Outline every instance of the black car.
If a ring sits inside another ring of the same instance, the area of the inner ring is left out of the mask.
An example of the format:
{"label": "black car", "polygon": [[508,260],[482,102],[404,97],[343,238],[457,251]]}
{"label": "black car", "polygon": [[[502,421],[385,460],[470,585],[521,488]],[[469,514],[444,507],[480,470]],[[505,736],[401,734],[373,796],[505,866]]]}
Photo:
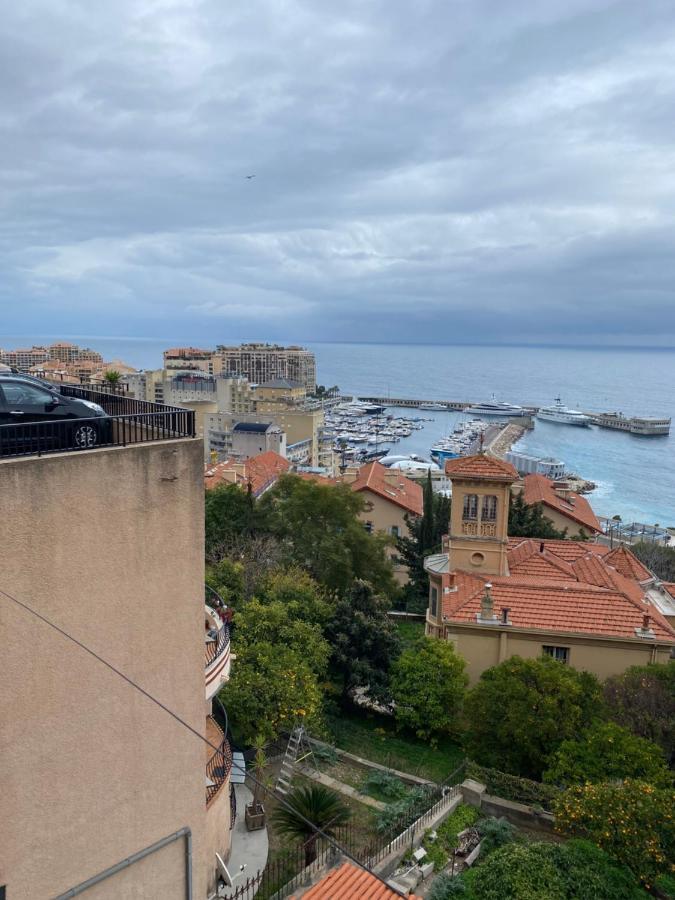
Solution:
{"label": "black car", "polygon": [[29,376],[0,372],[0,453],[17,452],[32,452],[61,449],[87,449],[110,441],[111,431],[109,418],[102,407],[87,400],[61,395],[56,388]]}

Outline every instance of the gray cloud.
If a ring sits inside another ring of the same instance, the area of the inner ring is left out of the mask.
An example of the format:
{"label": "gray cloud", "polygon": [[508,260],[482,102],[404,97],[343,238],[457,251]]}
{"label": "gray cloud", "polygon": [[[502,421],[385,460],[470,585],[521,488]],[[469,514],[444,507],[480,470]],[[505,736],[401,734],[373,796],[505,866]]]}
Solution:
{"label": "gray cloud", "polygon": [[669,2],[482,0],[425,0],[397,5],[383,0],[349,0],[338,5],[260,0],[234,5],[211,0],[119,0],[111,5],[78,0],[29,0],[5,10],[0,43],[0,295],[3,332],[60,332],[322,339],[625,341],[636,335],[675,344],[675,304],[672,299],[675,193],[675,14]]}

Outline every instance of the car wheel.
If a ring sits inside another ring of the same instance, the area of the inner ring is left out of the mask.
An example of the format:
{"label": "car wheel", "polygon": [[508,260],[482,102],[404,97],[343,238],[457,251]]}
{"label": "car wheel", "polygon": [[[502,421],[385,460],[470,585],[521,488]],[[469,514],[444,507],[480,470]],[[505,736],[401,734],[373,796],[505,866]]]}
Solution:
{"label": "car wheel", "polygon": [[97,445],[98,441],[98,433],[96,427],[93,425],[83,423],[75,428],[73,433],[73,437],[75,445],[78,449],[84,449],[91,448]]}

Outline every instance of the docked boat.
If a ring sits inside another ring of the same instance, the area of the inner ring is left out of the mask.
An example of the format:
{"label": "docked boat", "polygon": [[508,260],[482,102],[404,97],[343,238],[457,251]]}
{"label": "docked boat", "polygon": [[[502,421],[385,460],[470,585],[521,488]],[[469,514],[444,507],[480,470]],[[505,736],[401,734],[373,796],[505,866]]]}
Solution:
{"label": "docked boat", "polygon": [[594,423],[601,427],[624,431],[637,435],[646,436],[656,436],[670,434],[671,418],[639,417],[627,417],[618,412],[599,414],[593,418]]}
{"label": "docked boat", "polygon": [[463,410],[467,414],[478,416],[481,418],[499,418],[503,419],[525,417],[531,416],[531,411],[520,406],[514,405],[504,402],[496,401],[494,394],[491,402],[473,405]]}
{"label": "docked boat", "polygon": [[538,419],[564,424],[586,427],[590,426],[592,422],[591,417],[579,411],[568,408],[562,402],[560,397],[555,399],[555,404],[551,406],[541,407],[536,415]]}
{"label": "docked boat", "polygon": [[428,403],[426,404],[420,404],[419,409],[423,410],[442,411],[446,411],[447,407],[443,404],[439,403]]}

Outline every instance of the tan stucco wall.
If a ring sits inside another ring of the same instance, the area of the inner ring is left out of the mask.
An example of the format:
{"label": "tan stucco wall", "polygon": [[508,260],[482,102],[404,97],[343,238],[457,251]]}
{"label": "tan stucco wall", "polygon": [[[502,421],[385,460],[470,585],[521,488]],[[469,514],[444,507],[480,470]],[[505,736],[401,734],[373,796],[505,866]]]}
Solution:
{"label": "tan stucco wall", "polygon": [[[207,857],[215,861],[216,852],[227,862],[230,850],[230,783],[229,778],[222,786],[207,808],[206,813],[206,837]],[[209,867],[207,881],[207,891],[215,891],[217,884],[217,875],[214,867]]]}
{"label": "tan stucco wall", "polygon": [[[648,642],[603,641],[560,634],[526,634],[505,628],[493,627],[476,628],[464,627],[453,628],[448,626],[448,636],[467,663],[467,671],[471,683],[475,683],[483,671],[514,655],[529,658],[541,657],[543,645],[565,646],[570,648],[569,664],[577,669],[591,672],[602,679],[614,674],[619,674],[631,665],[645,665],[652,661],[667,662],[669,650],[662,648],[655,660],[653,656],[652,644]],[[427,619],[427,633],[432,622]]]}
{"label": "tan stucco wall", "polygon": [[[578,523],[550,506],[543,505],[543,514],[552,521],[555,528],[561,530],[566,528],[568,537],[578,536],[581,532],[583,527]],[[595,533],[588,527],[582,530],[588,537],[592,537]]]}
{"label": "tan stucco wall", "polygon": [[[477,481],[452,478],[452,501],[450,527],[450,544],[453,568],[485,574],[498,574],[503,575],[507,573],[507,531],[510,485],[498,482]],[[483,497],[489,495],[497,496],[497,512],[495,521],[483,523],[481,517]],[[464,497],[468,494],[476,494],[478,498],[478,519],[467,522],[463,520]]]}
{"label": "tan stucco wall", "polygon": [[[203,505],[201,441],[185,440],[0,462],[0,586],[67,630],[168,705],[204,734]],[[3,598],[0,602],[3,689],[0,695],[0,884],[7,884],[11,900],[35,900],[62,892],[186,825],[193,829],[194,897],[205,896],[205,749],[201,741],[82,650]],[[181,841],[109,880],[86,896],[117,898],[184,898],[184,847]]]}
{"label": "tan stucco wall", "polygon": [[[360,513],[359,517],[364,524],[368,522],[372,523],[372,531],[384,531],[391,536],[392,526],[398,526],[400,536],[407,536],[409,532],[405,518],[405,510],[399,506],[368,490],[359,492],[369,507]],[[403,565],[394,565],[394,574],[399,584],[406,584],[408,580],[407,568]],[[396,556],[396,550],[393,546],[386,549],[391,558]]]}

